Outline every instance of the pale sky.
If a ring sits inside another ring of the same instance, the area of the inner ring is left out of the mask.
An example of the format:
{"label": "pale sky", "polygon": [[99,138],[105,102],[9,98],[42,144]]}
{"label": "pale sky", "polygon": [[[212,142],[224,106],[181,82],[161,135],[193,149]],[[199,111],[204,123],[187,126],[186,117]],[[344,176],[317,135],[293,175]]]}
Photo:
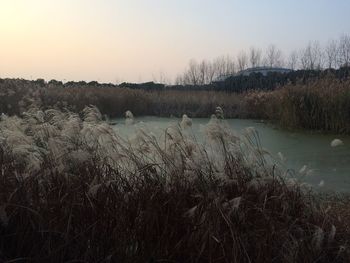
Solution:
{"label": "pale sky", "polygon": [[350,1],[345,0],[210,0],[26,0],[0,0],[0,78],[10,77],[32,79],[43,78],[47,80],[54,79],[66,81],[71,80],[97,80],[101,82],[139,82],[153,80],[163,74],[172,79],[185,69],[190,59],[212,59],[221,55],[235,56],[241,50],[248,50],[252,46],[264,49],[270,44],[274,44],[286,53],[304,46],[311,40],[318,40],[322,45],[332,38],[337,39],[342,33],[350,34]]}

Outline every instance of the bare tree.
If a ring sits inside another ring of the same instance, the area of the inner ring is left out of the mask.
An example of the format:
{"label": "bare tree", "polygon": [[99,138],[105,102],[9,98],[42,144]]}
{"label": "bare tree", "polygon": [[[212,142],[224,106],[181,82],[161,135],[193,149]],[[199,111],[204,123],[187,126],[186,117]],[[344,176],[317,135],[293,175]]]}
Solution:
{"label": "bare tree", "polygon": [[238,54],[237,58],[238,68],[239,71],[241,71],[247,68],[248,60],[247,54],[243,51],[242,51]]}
{"label": "bare tree", "polygon": [[225,73],[225,67],[223,57],[219,57],[213,60],[215,61],[212,62],[215,73],[215,76],[216,78],[224,75]]}
{"label": "bare tree", "polygon": [[338,63],[338,43],[334,40],[329,40],[325,48],[325,55],[326,63],[328,68],[336,68]]}
{"label": "bare tree", "polygon": [[153,82],[157,83],[166,84],[170,84],[171,82],[167,75],[162,71],[160,71],[158,75],[158,76],[154,74],[152,74],[152,78]]}
{"label": "bare tree", "polygon": [[289,54],[288,63],[288,67],[293,70],[295,70],[297,67],[298,59],[298,55],[297,51],[293,50],[295,51],[293,51]]}
{"label": "bare tree", "polygon": [[199,63],[198,64],[195,60],[191,60],[187,69],[182,75],[178,75],[175,80],[175,84],[190,85],[202,85],[209,84],[216,78],[224,76],[231,75],[235,73],[235,63],[233,59],[229,56],[222,56],[217,58],[211,62],[204,60]]}
{"label": "bare tree", "polygon": [[322,68],[323,60],[322,52],[318,41],[313,41],[315,42],[309,42],[309,43],[305,49],[301,50],[300,55],[300,62],[303,69],[311,70],[320,69]]}
{"label": "bare tree", "polygon": [[226,76],[235,74],[235,69],[236,67],[234,59],[231,56],[227,55],[226,55],[224,59],[225,63],[225,74]]}
{"label": "bare tree", "polygon": [[298,56],[300,60],[300,64],[302,69],[307,70],[305,69],[309,69],[310,66],[309,57],[307,53],[306,49],[301,49],[299,52]]}
{"label": "bare tree", "polygon": [[315,58],[315,69],[320,70],[324,67],[325,60],[324,57],[324,53],[321,47],[319,42],[318,41],[314,41],[312,47],[313,45],[313,54]]}
{"label": "bare tree", "polygon": [[224,76],[233,75],[235,72],[235,63],[233,59],[229,56],[228,55],[226,56],[221,56],[217,58],[213,61],[213,65],[215,72],[216,77],[220,77]]}
{"label": "bare tree", "polygon": [[345,34],[341,36],[339,42],[339,61],[341,66],[350,66],[350,36]]}
{"label": "bare tree", "polygon": [[251,67],[256,67],[260,65],[261,63],[261,50],[259,49],[257,49],[253,47],[250,48],[249,59]]}
{"label": "bare tree", "polygon": [[177,75],[174,82],[175,85],[185,85],[183,77],[183,75]]}
{"label": "bare tree", "polygon": [[[350,66],[350,35],[342,35],[339,41],[330,40],[323,50],[318,41],[309,42],[307,46],[298,52],[293,51],[289,54],[288,59],[284,62],[282,51],[272,44],[267,49],[263,61],[264,65],[271,67],[281,67],[285,62],[287,66],[292,69],[300,68],[308,70],[322,69],[324,63],[329,68],[335,68],[340,65],[345,66]],[[242,51],[237,54],[237,63],[233,58],[228,55],[218,57],[211,61],[203,60],[199,63],[195,60],[191,60],[188,67],[184,73],[176,77],[175,84],[192,85],[203,85],[212,83],[216,79],[221,77],[235,74],[236,70],[242,71],[247,68],[248,64],[252,67],[257,67],[262,65],[262,54],[260,49],[251,46],[249,53]],[[168,81],[162,73],[159,77],[159,81],[166,82]]]}
{"label": "bare tree", "polygon": [[216,76],[216,71],[214,66],[213,63],[208,63],[207,66],[206,70],[207,70],[206,74],[205,83],[208,84],[212,83],[212,82]]}
{"label": "bare tree", "polygon": [[[189,63],[189,68],[188,72],[187,77],[188,84],[197,85],[199,84],[199,77],[198,62],[197,64],[196,60],[192,59]],[[185,75],[185,79],[186,81],[186,77]]]}
{"label": "bare tree", "polygon": [[203,60],[198,66],[198,70],[199,76],[198,81],[198,85],[202,85],[207,83],[206,82],[208,71],[208,62],[207,64],[206,60]]}
{"label": "bare tree", "polygon": [[[187,68],[185,72],[183,72],[183,74],[177,76],[175,80],[175,84],[180,85],[195,85],[193,82],[193,81],[196,82],[196,77],[195,73],[197,69],[195,69],[193,68],[194,64],[194,62],[192,65],[192,70],[191,67]],[[195,78],[193,80],[193,76],[194,74]],[[190,62],[190,65],[192,61],[193,63],[192,59]]]}
{"label": "bare tree", "polygon": [[264,60],[266,65],[270,67],[278,67],[282,66],[283,62],[282,61],[282,53],[275,45],[271,44],[267,49],[266,51],[266,55]]}

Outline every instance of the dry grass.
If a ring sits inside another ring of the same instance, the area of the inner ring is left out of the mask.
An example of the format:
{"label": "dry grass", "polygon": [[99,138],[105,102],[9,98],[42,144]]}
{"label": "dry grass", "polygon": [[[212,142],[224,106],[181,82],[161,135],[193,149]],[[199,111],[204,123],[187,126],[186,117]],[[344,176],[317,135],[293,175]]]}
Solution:
{"label": "dry grass", "polygon": [[256,132],[249,128],[243,136],[238,136],[226,126],[224,121],[213,117],[205,129],[206,141],[204,145],[197,143],[188,131],[191,120],[185,118],[181,125],[169,127],[165,130],[162,138],[157,138],[142,129],[132,141],[124,141],[103,121],[97,108],[88,107],[79,114],[54,110],[39,111],[35,108],[19,117],[3,117],[0,123],[0,234],[0,260],[11,262],[223,262],[349,262],[348,242],[350,237],[340,212],[327,210],[310,191],[291,180],[259,146]]}
{"label": "dry grass", "polygon": [[221,106],[225,111],[226,118],[251,118],[272,120],[285,127],[294,129],[298,128],[348,134],[350,133],[350,80],[344,79],[340,80],[328,75],[314,81],[290,84],[275,90],[266,92],[260,91],[253,91],[238,94],[214,91],[189,91],[173,90],[155,91],[135,90],[126,88],[108,87],[93,87],[86,85],[79,87],[65,87],[55,84],[39,83],[22,80],[0,80],[0,112],[19,115],[33,106],[43,109],[54,109],[63,110],[68,109],[74,112],[80,112],[88,105],[95,105],[101,110],[102,114],[111,117],[121,117],[127,109],[132,111],[136,116],[151,115],[166,117],[175,116],[179,117],[184,113],[191,117],[208,117],[214,111],[216,106]]}
{"label": "dry grass", "polygon": [[246,104],[245,108],[249,109],[250,117],[266,119],[272,120],[278,122],[281,126],[294,129],[299,128],[337,133],[350,134],[350,80],[340,80],[326,77],[322,79],[304,84],[288,85],[274,91],[266,92],[259,92],[257,91],[248,93],[245,97]]}
{"label": "dry grass", "polygon": [[237,117],[242,111],[242,96],[237,94],[232,93],[209,91],[183,91],[175,90],[155,91],[135,90],[126,88],[110,87],[106,86],[102,87],[93,87],[86,85],[70,87],[65,87],[55,84],[47,84],[39,85],[38,83],[24,80],[7,79],[3,80],[0,79],[0,111],[12,115],[16,114],[19,115],[34,105],[43,109],[51,109],[53,108],[63,110],[68,109],[74,112],[79,112],[89,105],[95,105],[101,110],[102,114],[106,114],[110,117],[122,117],[125,111],[129,110],[137,116],[146,115],[152,115],[168,117],[171,115],[181,117],[184,111],[192,117],[208,117],[215,109],[215,107],[219,105],[225,109],[227,117]]}
{"label": "dry grass", "polygon": [[306,85],[298,85],[294,87],[287,86],[285,90],[280,91],[281,100],[280,105],[284,105],[283,110],[281,110],[279,119],[281,124],[288,127],[298,127],[316,130],[320,130],[341,133],[350,133],[350,80],[344,81],[329,79],[323,79],[323,80],[310,83]]}

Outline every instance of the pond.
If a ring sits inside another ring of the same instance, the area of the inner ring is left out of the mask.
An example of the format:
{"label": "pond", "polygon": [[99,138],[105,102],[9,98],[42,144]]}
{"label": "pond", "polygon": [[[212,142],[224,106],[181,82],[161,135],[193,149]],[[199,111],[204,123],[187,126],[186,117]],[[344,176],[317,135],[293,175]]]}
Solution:
{"label": "pond", "polygon": [[[286,167],[294,170],[297,172],[306,164],[308,169],[312,169],[312,173],[302,179],[316,188],[314,189],[325,191],[350,192],[350,137],[329,135],[299,131],[288,131],[276,128],[272,125],[266,124],[260,121],[239,119],[227,119],[226,121],[235,131],[240,132],[247,127],[253,127],[258,131],[262,146],[269,151],[272,155],[277,156],[280,151],[286,159]],[[125,119],[118,119],[112,120],[116,123],[113,127],[119,134],[126,138],[132,136],[140,125],[144,126],[158,136],[168,127],[172,124],[178,123],[181,119],[173,118],[145,117],[135,118],[136,125],[125,125]],[[199,137],[201,126],[207,124],[210,119],[200,118],[193,118],[192,132]],[[331,143],[334,138],[341,139],[345,144],[335,147],[331,147]]]}

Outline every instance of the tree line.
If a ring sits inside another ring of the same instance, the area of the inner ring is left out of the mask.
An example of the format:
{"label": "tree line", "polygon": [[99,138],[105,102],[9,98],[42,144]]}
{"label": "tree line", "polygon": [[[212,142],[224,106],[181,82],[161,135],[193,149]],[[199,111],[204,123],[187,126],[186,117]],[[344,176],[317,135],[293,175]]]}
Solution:
{"label": "tree line", "polygon": [[350,74],[350,66],[345,66],[336,69],[332,68],[322,69],[300,69],[286,73],[270,72],[266,75],[259,73],[252,73],[249,75],[235,75],[229,76],[220,81],[214,81],[210,83],[201,84],[201,82],[179,84],[167,86],[167,85],[150,82],[137,84],[133,83],[123,83],[119,85],[119,87],[133,89],[139,89],[147,91],[181,90],[204,91],[219,91],[240,93],[255,90],[260,90],[267,91],[289,84],[295,85],[298,84],[306,84],[309,82],[325,78],[328,76],[340,80],[345,80],[349,78]]}
{"label": "tree line", "polygon": [[252,73],[248,76],[244,75],[235,75],[229,76],[220,81],[216,81],[206,84],[202,84],[198,82],[195,84],[186,83],[173,85],[166,85],[162,83],[149,82],[141,83],[132,83],[124,82],[118,85],[107,83],[99,83],[95,81],[91,82],[77,81],[78,82],[71,81],[63,84],[61,81],[52,80],[46,83],[42,78],[34,81],[29,81],[41,87],[45,87],[49,88],[54,87],[60,87],[64,89],[71,88],[76,88],[80,89],[85,88],[96,88],[100,89],[113,88],[118,89],[126,88],[134,90],[154,91],[177,90],[190,90],[194,91],[198,90],[234,92],[246,92],[252,90],[272,90],[290,83],[291,84],[295,85],[299,83],[305,84],[311,81],[331,76],[342,81],[350,77],[350,67],[346,66],[335,69],[334,68],[318,69],[300,69],[286,73],[270,72],[266,75],[259,73]]}
{"label": "tree line", "polygon": [[[120,88],[139,89],[147,91],[178,90],[207,90],[231,92],[243,92],[254,89],[257,90],[272,90],[278,86],[282,86],[290,82],[295,85],[297,81],[305,82],[316,79],[328,74],[332,74],[338,79],[345,79],[349,77],[350,71],[350,35],[343,34],[337,39],[329,40],[327,44],[323,46],[317,41],[312,41],[308,43],[306,47],[292,51],[287,57],[276,45],[269,45],[264,52],[260,48],[252,47],[247,51],[240,51],[236,57],[227,55],[216,58],[211,61],[205,60],[198,62],[195,60],[191,60],[186,70],[177,76],[174,85],[168,85],[154,81],[142,83],[130,83],[126,82],[119,84],[78,81],[70,81],[65,83],[55,80],[46,81],[42,79],[31,81],[36,85],[42,87],[56,87],[69,88],[73,87],[80,88],[84,87],[97,88]],[[286,74],[271,72],[265,76],[261,74],[251,74],[248,76],[239,75],[235,74],[250,67],[260,67],[258,66],[273,67],[285,67],[295,71]]]}
{"label": "tree line", "polygon": [[350,35],[344,34],[337,39],[331,39],[322,47],[319,41],[310,41],[307,46],[298,50],[293,50],[287,57],[276,45],[270,44],[264,51],[260,48],[252,47],[247,51],[240,51],[236,57],[227,55],[219,57],[211,61],[205,60],[198,62],[192,58],[185,71],[177,76],[175,80],[175,85],[194,85],[194,86],[211,84],[214,81],[226,76],[231,76],[242,70],[252,67],[257,67],[261,66],[268,67],[285,67],[294,70],[309,70],[336,69],[342,67],[350,67]]}

